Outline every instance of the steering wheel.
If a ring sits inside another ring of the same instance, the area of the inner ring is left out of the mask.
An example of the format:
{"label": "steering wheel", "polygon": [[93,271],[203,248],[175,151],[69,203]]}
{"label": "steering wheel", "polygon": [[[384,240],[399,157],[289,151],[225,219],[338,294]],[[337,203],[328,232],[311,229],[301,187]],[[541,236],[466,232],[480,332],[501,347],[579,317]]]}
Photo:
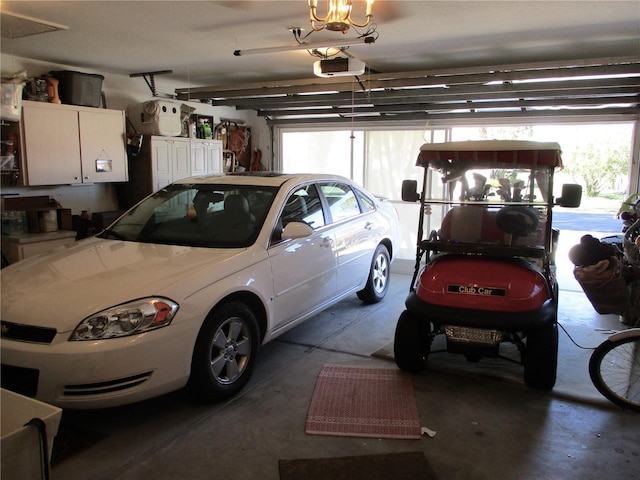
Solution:
{"label": "steering wheel", "polygon": [[535,209],[529,207],[519,206],[505,206],[498,211],[496,215],[496,223],[499,228],[506,233],[516,236],[525,236],[535,231],[539,223],[538,215]]}

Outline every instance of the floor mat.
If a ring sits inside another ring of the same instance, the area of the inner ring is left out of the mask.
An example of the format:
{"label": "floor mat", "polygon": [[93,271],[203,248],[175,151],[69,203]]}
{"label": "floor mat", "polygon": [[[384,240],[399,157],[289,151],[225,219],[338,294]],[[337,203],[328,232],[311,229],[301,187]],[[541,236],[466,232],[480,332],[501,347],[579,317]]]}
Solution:
{"label": "floor mat", "polygon": [[324,365],[318,377],[308,413],[305,432],[310,434],[365,437],[418,439],[422,436],[411,376],[395,368],[358,367],[339,365]]}
{"label": "floor mat", "polygon": [[405,452],[401,453],[312,459],[279,460],[280,480],[352,480],[356,479],[379,480],[437,480],[435,473],[422,452]]}

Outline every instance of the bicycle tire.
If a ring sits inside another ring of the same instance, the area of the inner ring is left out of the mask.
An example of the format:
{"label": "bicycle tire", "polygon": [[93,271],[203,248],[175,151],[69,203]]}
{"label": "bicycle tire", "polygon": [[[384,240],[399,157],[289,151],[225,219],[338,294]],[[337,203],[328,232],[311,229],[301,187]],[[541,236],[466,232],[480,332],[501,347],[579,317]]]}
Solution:
{"label": "bicycle tire", "polygon": [[615,339],[608,339],[598,346],[592,354],[589,363],[589,374],[594,385],[601,394],[616,405],[635,412],[640,412],[640,333],[638,335]]}

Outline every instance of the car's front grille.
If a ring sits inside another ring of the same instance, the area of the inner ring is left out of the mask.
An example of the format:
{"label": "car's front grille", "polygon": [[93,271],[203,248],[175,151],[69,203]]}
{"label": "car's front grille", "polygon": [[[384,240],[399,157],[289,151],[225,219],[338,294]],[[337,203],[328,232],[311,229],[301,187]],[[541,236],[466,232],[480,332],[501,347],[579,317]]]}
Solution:
{"label": "car's front grille", "polygon": [[151,376],[152,372],[148,372],[138,375],[119,379],[111,381],[88,384],[68,385],[64,386],[64,396],[87,396],[104,394],[133,388],[147,381]]}
{"label": "car's front grille", "polygon": [[0,372],[1,378],[1,384],[2,388],[30,397],[35,397],[37,393],[38,388],[39,370],[3,364],[2,363]]}
{"label": "car's front grille", "polygon": [[52,342],[57,332],[56,329],[50,328],[31,326],[3,321],[1,323],[0,334],[3,339],[9,339],[19,341],[38,343],[49,344]]}

